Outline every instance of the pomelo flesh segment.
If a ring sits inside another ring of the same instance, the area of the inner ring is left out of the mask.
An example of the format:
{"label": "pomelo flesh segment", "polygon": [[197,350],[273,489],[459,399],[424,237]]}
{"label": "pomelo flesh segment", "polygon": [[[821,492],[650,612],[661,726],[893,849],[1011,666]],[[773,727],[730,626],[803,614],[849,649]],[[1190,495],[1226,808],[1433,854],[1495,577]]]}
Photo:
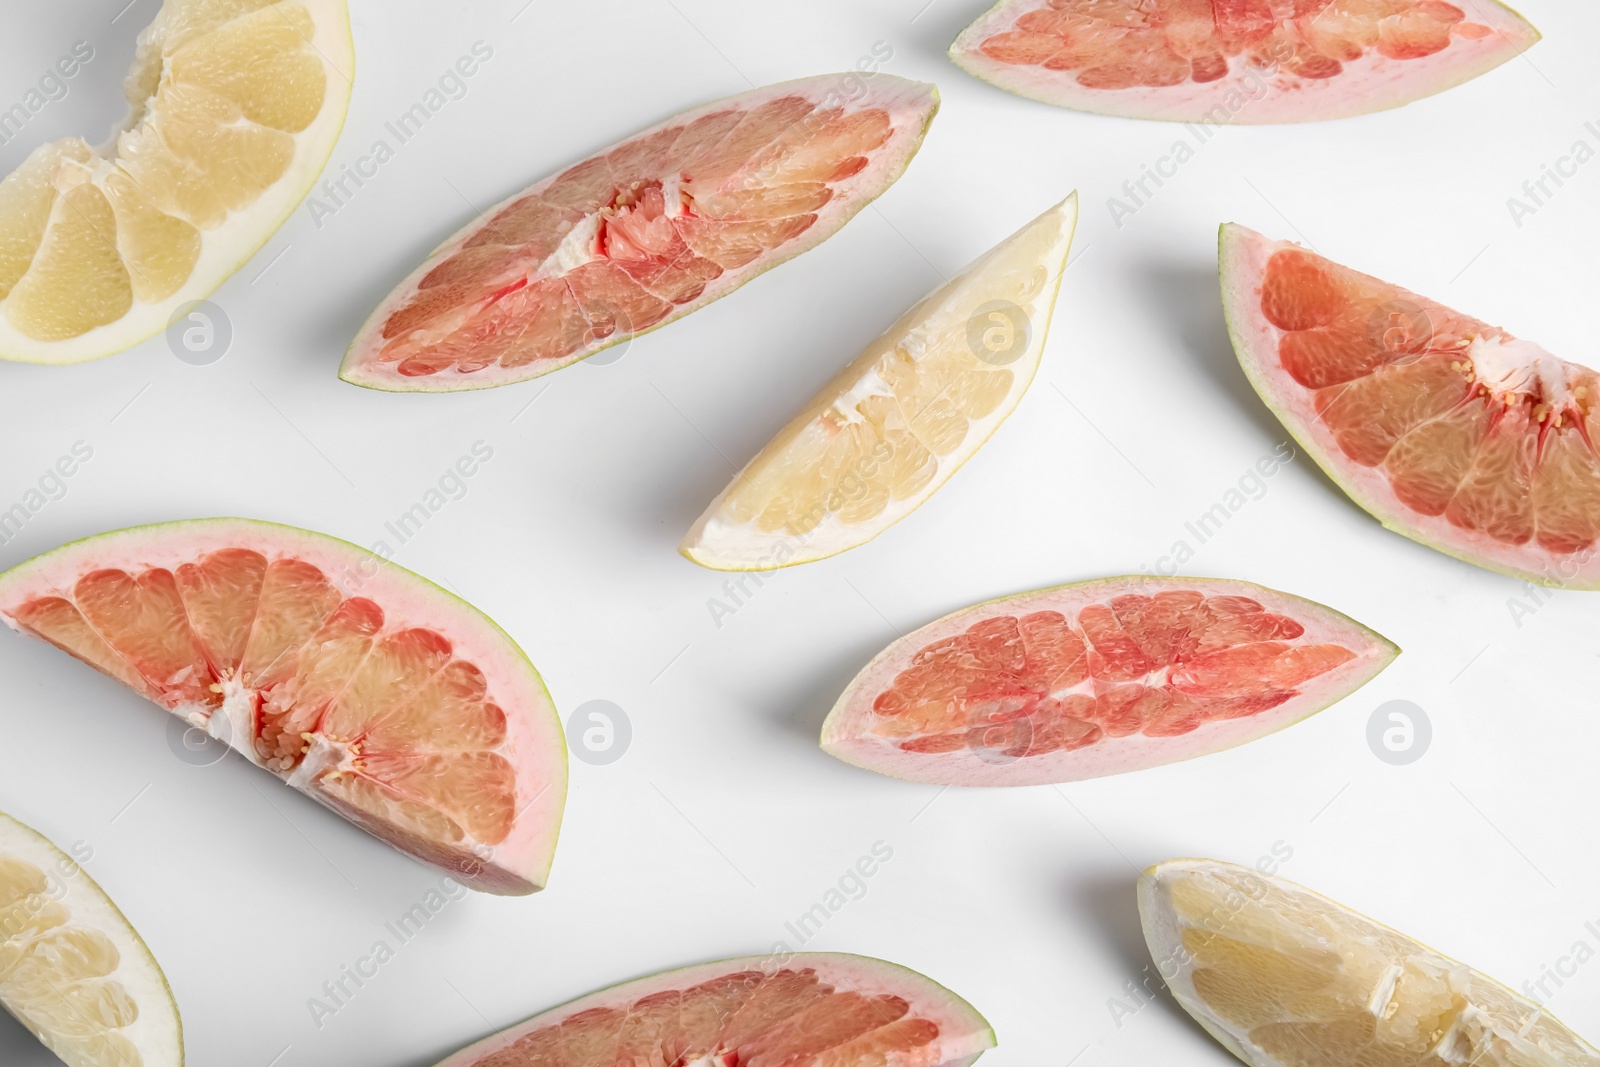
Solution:
{"label": "pomelo flesh segment", "polygon": [[131,115],[108,146],[95,150],[79,137],[42,145],[0,184],[0,359],[59,364],[80,362],[117,353],[163,330],[181,305],[206,297],[268,240],[309,191],[336,143],[348,105],[354,63],[346,0],[166,0],[140,38],[135,66],[125,85]]}
{"label": "pomelo flesh segment", "polygon": [[423,579],[345,542],[285,526],[240,519],[213,519],[134,528],[72,543],[0,574],[0,617],[20,632],[43,639],[113,677],[385,841],[483,892],[520,895],[543,887],[551,863],[565,799],[566,765],[562,728],[540,677],[514,642],[482,613]]}
{"label": "pomelo flesh segment", "polygon": [[1214,124],[1266,124],[1335,119],[1396,107],[1459,85],[1515,57],[1539,39],[1538,32],[1516,12],[1494,0],[1292,0],[1003,0],[963,31],[949,51],[954,62],[973,75],[1019,95],[1070,108],[1127,117]]}
{"label": "pomelo flesh segment", "polygon": [[820,76],[763,88],[676,116],[505,200],[449,239],[378,307],[350,346],[340,376],[354,384],[391,391],[450,391],[493,387],[538,377],[681,317],[730,293],[753,277],[823,242],[898,179],[914,157],[939,106],[935,87],[884,74]]}
{"label": "pomelo flesh segment", "polygon": [[458,1052],[437,1067],[515,1067],[558,1063],[565,1067],[611,1067],[618,1064],[685,1065],[689,1067],[965,1067],[996,1043],[990,1025],[964,1000],[920,974],[880,960],[836,953],[790,953],[779,956],[756,956],[689,967],[618,985],[546,1012]]}
{"label": "pomelo flesh segment", "polygon": [[1233,342],[1244,370],[1264,400],[1335,481],[1388,528],[1469,562],[1541,584],[1600,589],[1600,375],[1587,367],[1559,359],[1534,344],[1393,285],[1351,270],[1302,248],[1229,224],[1221,235],[1221,287]]}
{"label": "pomelo flesh segment", "polygon": [[0,1007],[12,1014],[68,1067],[183,1067],[184,1051],[181,1020],[166,978],[144,942],[106,894],[73,859],[30,828],[0,812]]}
{"label": "pomelo flesh segment", "polygon": [[1253,1067],[1317,1067],[1358,1063],[1366,1067],[1443,1067],[1471,1063],[1480,1067],[1600,1067],[1600,1053],[1539,1006],[1473,969],[1294,883],[1232,864],[1209,860],[1173,860],[1145,871],[1138,885],[1139,908],[1149,949],[1175,999],[1233,1054]]}
{"label": "pomelo flesh segment", "polygon": [[1352,693],[1381,672],[1400,650],[1376,633],[1323,605],[1247,582],[1137,576],[1088,581],[995,600],[953,614],[897,641],[872,661],[842,694],[823,727],[822,747],[845,762],[897,778],[939,785],[1004,786],[1061,783],[1163,765],[1232,748],[1298,722]]}
{"label": "pomelo flesh segment", "polygon": [[1076,192],[1014,234],[911,309],[849,364],[736,476],[686,535],[679,552],[704,567],[725,570],[768,570],[814,561],[866,543],[925,503],[991,437],[1019,405],[1040,365],[1077,220]]}

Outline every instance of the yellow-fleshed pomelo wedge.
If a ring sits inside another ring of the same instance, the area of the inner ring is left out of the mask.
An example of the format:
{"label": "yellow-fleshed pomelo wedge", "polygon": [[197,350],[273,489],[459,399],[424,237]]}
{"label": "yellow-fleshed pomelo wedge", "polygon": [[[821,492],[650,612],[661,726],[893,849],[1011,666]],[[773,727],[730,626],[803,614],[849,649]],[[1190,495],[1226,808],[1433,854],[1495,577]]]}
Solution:
{"label": "yellow-fleshed pomelo wedge", "polygon": [[0,1005],[17,1018],[69,1067],[181,1067],[185,1058],[179,1012],[163,972],[141,938],[105,893],[71,857],[29,828],[0,812]]}
{"label": "yellow-fleshed pomelo wedge", "polygon": [[1147,870],[1139,883],[1139,904],[1145,935],[1157,969],[1180,1004],[1238,1058],[1257,1067],[1600,1067],[1600,1053],[1537,1005],[1465,965],[1298,885],[1236,865],[1208,860],[1173,860]]}
{"label": "yellow-fleshed pomelo wedge", "polygon": [[78,137],[39,146],[0,186],[0,359],[48,364],[77,363],[117,353],[165,329],[180,307],[209,295],[267,241],[300,203],[324,167],[344,122],[354,75],[352,43],[345,0],[168,0],[139,40],[136,62],[126,84],[130,117],[108,146],[97,150]]}
{"label": "yellow-fleshed pomelo wedge", "polygon": [[1076,192],[975,262],[967,271],[913,307],[826,386],[736,477],[690,530],[679,551],[704,567],[722,570],[767,570],[819,560],[864,544],[923,504],[985,443],[1020,403],[1039,367],[1077,219]]}

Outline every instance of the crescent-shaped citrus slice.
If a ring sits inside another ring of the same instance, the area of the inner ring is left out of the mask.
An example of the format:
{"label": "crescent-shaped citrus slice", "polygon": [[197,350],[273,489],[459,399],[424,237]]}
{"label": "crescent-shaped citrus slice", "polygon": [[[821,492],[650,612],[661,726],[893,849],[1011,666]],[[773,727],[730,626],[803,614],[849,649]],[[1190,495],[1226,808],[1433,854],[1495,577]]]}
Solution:
{"label": "crescent-shaped citrus slice", "polygon": [[1234,1055],[1254,1067],[1600,1067],[1600,1053],[1537,1005],[1465,965],[1437,953],[1417,941],[1291,882],[1231,864],[1207,860],[1173,860],[1147,870],[1139,882],[1138,899],[1146,940],[1161,977],[1180,1004]]}
{"label": "crescent-shaped citrus slice", "polygon": [[355,64],[345,0],[167,0],[140,38],[135,66],[125,86],[132,113],[109,147],[97,151],[77,137],[42,145],[0,184],[0,359],[55,364],[76,363],[119,352],[163,330],[180,307],[209,295],[264,244],[302,201],[326,163],[345,120]]}
{"label": "crescent-shaped citrus slice", "polygon": [[1348,696],[1386,668],[1400,650],[1380,635],[1321,604],[1253,584],[1231,580],[1135,577],[1083,582],[995,600],[952,614],[893,643],[863,670],[840,697],[822,728],[822,747],[845,762],[901,779],[938,785],[1013,786],[1067,782],[1159,766],[1236,747],[1296,723]]}
{"label": "crescent-shaped citrus slice", "polygon": [[437,1067],[511,1067],[556,1064],[566,1067],[611,1067],[623,1064],[699,1067],[967,1067],[996,1043],[990,1025],[960,997],[916,972],[877,959],[836,953],[784,953],[687,967],[618,985],[548,1011],[454,1054]]}
{"label": "crescent-shaped citrus slice", "polygon": [[339,373],[352,384],[390,391],[447,391],[487,388],[537,378],[632,337],[670,323],[732,292],[750,279],[822,243],[899,179],[915,155],[939,106],[935,87],[883,74],[826,75],[762,88],[676,116],[500,203],[446,242],[377,308],[350,347]]}
{"label": "crescent-shaped citrus slice", "polygon": [[180,1015],[165,976],[144,942],[106,894],[73,859],[34,831],[0,812],[0,1003],[69,1067],[183,1067],[184,1050]]}
{"label": "crescent-shaped citrus slice", "polygon": [[418,576],[346,542],[289,527],[243,519],[208,519],[133,528],[75,542],[0,574],[0,617],[20,632],[42,638],[123,683],[376,836],[484,892],[521,895],[543,887],[553,856],[567,788],[564,734],[541,678],[517,645],[484,614]]}
{"label": "crescent-shaped citrus slice", "polygon": [[1346,268],[1291,243],[1276,242],[1241,226],[1227,225],[1221,233],[1221,283],[1229,329],[1243,369],[1263,399],[1334,481],[1389,529],[1469,562],[1544,585],[1600,589],[1600,374],[1419,295]]}
{"label": "crescent-shaped citrus slice", "polygon": [[1040,365],[1077,218],[1075,193],[976,261],[968,270],[913,307],[846,367],[740,472],[691,529],[679,551],[701,566],[724,570],[768,570],[818,560],[864,544],[926,502],[990,438],[1021,402]]}
{"label": "crescent-shaped citrus slice", "polygon": [[973,75],[1019,95],[1070,108],[1127,117],[1211,124],[1287,123],[1340,118],[1396,107],[1466,82],[1512,59],[1540,39],[1537,31],[1520,15],[1494,0],[1102,0],[1003,0],[963,31],[949,51],[954,62]]}

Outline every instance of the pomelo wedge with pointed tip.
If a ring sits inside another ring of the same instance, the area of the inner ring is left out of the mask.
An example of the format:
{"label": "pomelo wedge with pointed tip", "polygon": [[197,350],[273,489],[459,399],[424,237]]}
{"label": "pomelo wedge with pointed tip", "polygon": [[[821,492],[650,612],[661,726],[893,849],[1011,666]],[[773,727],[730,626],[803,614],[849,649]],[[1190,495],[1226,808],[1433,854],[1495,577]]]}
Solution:
{"label": "pomelo wedge with pointed tip", "polygon": [[1081,582],[994,600],[952,614],[895,642],[871,661],[841,695],[822,728],[822,748],[847,763],[908,781],[956,786],[1016,786],[1068,782],[1159,766],[1236,747],[1303,720],[1353,693],[1387,667],[1400,650],[1384,637],[1328,607],[1255,584],[1231,580],[1134,576]]}
{"label": "pomelo wedge with pointed tip", "polygon": [[451,391],[496,387],[541,376],[674,321],[728,294],[756,276],[822,243],[900,178],[919,148],[939,105],[935,87],[886,74],[851,74],[815,77],[762,88],[678,115],[507,199],[470,223],[441,247],[377,307],[348,350],[339,373],[352,384],[388,391]]}
{"label": "pomelo wedge with pointed tip", "polygon": [[1242,367],[1261,397],[1337,484],[1389,529],[1474,564],[1544,585],[1600,589],[1600,375],[1588,367],[1563,361],[1536,345],[1399,287],[1344,267],[1299,246],[1272,240],[1239,225],[1226,225],[1219,240],[1222,294],[1232,340]]}
{"label": "pomelo wedge with pointed tip", "polygon": [[437,1067],[503,1067],[558,1063],[565,1067],[610,1067],[621,1064],[678,1064],[711,1067],[967,1067],[996,1044],[989,1024],[962,998],[916,972],[878,959],[838,953],[786,953],[742,958],[682,968],[611,987],[538,1015],[450,1056]]}
{"label": "pomelo wedge with pointed tip", "polygon": [[990,438],[1019,405],[1039,369],[1077,220],[1076,192],[976,261],[969,269],[913,307],[846,367],[744,468],[699,519],[680,546],[681,554],[705,567],[723,570],[767,570],[814,561],[865,544],[931,498]]}
{"label": "pomelo wedge with pointed tip", "polygon": [[562,727],[540,676],[514,641],[480,611],[418,576],[348,543],[291,527],[245,519],[203,519],[132,528],[68,544],[0,574],[0,615],[13,629],[49,642],[125,684],[369,832],[473,888],[496,894],[525,894],[543,887],[552,861],[565,800],[567,766]]}
{"label": "pomelo wedge with pointed tip", "polygon": [[1515,11],[1494,0],[1151,0],[1002,0],[962,32],[949,51],[954,63],[975,76],[1021,96],[1064,107],[1116,116],[1212,124],[1271,124],[1336,119],[1397,107],[1464,83],[1512,59],[1538,41],[1539,33]]}
{"label": "pomelo wedge with pointed tip", "polygon": [[123,914],[74,858],[20,822],[0,812],[0,1006],[14,1016],[68,1067],[182,1067],[185,1059],[182,1026],[175,1000],[159,964]]}
{"label": "pomelo wedge with pointed tip", "polygon": [[1254,1067],[1443,1067],[1449,1063],[1482,1067],[1600,1067],[1600,1053],[1538,1005],[1465,965],[1310,890],[1249,868],[1211,860],[1173,860],[1148,869],[1138,881],[1139,908],[1149,950],[1176,1001],[1235,1056]]}
{"label": "pomelo wedge with pointed tip", "polygon": [[338,141],[351,94],[354,60],[346,0],[166,0],[139,39],[137,57],[124,89],[132,112],[109,146],[96,150],[79,137],[42,145],[0,184],[0,359],[52,364],[75,363],[111,355],[159,333],[185,304],[205,298],[266,243],[307,195]]}

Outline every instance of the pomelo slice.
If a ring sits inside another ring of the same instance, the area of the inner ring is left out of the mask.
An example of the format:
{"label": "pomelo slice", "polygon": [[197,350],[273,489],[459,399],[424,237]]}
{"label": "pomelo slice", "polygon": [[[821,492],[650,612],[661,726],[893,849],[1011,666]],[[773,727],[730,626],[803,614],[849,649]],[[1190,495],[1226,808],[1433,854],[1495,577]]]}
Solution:
{"label": "pomelo slice", "polygon": [[999,599],[954,613],[895,642],[871,662],[843,692],[822,728],[822,748],[845,762],[904,780],[943,785],[1016,786],[1074,781],[1163,765],[1236,747],[1302,720],[1351,694],[1387,667],[1400,650],[1382,636],[1323,605],[1250,583],[1226,580],[1134,576],[1087,581]]}
{"label": "pomelo slice", "polygon": [[1324,1067],[1359,1064],[1363,1067],[1600,1067],[1600,1053],[1540,1007],[1476,971],[1328,899],[1285,880],[1231,864],[1207,860],[1174,860],[1147,870],[1138,885],[1139,907],[1150,952],[1177,1001],[1232,1053],[1252,1067]]}
{"label": "pomelo slice", "polygon": [[1540,39],[1537,31],[1520,15],[1494,0],[1189,0],[1003,0],[961,33],[949,52],[955,63],[973,75],[1019,95],[1070,108],[1126,117],[1214,124],[1270,124],[1335,119],[1396,107],[1467,82],[1516,56]]}
{"label": "pomelo slice", "polygon": [[563,1067],[609,1067],[624,1064],[700,1067],[966,1067],[996,1043],[990,1025],[964,1000],[920,974],[877,959],[836,953],[788,953],[737,959],[679,969],[609,988],[546,1012],[454,1054],[437,1067],[513,1067],[559,1063]]}
{"label": "pomelo slice", "polygon": [[0,812],[0,1004],[69,1067],[180,1067],[185,1062],[182,1029],[177,1006],[162,970],[143,941],[106,894],[73,859],[28,827]]}
{"label": "pomelo slice", "polygon": [[715,570],[766,570],[817,560],[866,543],[924,503],[985,443],[1020,403],[1039,367],[1077,219],[1075,193],[979,259],[967,271],[916,305],[828,384],[730,483],[692,528],[679,549],[688,559]]}
{"label": "pomelo slice", "polygon": [[132,113],[109,147],[96,151],[78,137],[42,145],[0,184],[0,359],[54,364],[76,363],[117,353],[165,329],[179,307],[209,295],[272,236],[308,193],[333,149],[349,106],[354,63],[346,0],[167,0],[140,38],[135,65],[125,84]]}
{"label": "pomelo slice", "polygon": [[0,616],[17,631],[44,639],[132,688],[373,834],[481,891],[524,895],[544,886],[566,798],[566,756],[561,725],[540,676],[516,644],[485,615],[431,583],[348,543],[294,528],[244,519],[206,519],[139,527],[74,542],[0,574]]}
{"label": "pomelo slice", "polygon": [[1221,233],[1221,288],[1233,343],[1245,372],[1266,403],[1331,477],[1358,503],[1392,530],[1475,564],[1541,584],[1600,589],[1600,454],[1600,375],[1585,366],[1561,361],[1536,345],[1383,281],[1357,273],[1290,243],[1276,242],[1235,224]]}
{"label": "pomelo slice", "polygon": [[757,275],[823,242],[896,181],[914,157],[939,106],[935,87],[884,74],[820,76],[763,88],[676,116],[502,202],[447,241],[379,306],[350,345],[340,376],[353,384],[391,391],[446,391],[487,388],[536,378],[688,314],[728,294]]}

